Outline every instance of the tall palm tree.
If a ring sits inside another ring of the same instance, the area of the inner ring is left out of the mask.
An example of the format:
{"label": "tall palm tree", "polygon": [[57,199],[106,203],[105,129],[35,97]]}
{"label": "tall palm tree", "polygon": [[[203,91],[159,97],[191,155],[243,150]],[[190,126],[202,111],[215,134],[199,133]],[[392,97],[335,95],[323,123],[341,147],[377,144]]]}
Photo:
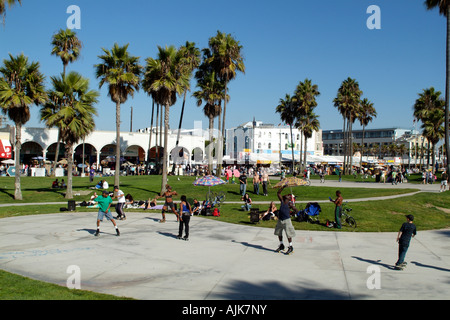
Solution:
{"label": "tall palm tree", "polygon": [[[298,116],[299,118],[296,124],[296,127],[301,129],[301,132],[304,134],[303,126],[306,122],[302,120],[308,119],[307,114],[314,114],[313,111],[317,105],[316,97],[320,95],[317,84],[312,84],[312,81],[309,79],[305,79],[304,81],[299,83],[294,93],[297,106],[298,110]],[[305,151],[303,164],[306,166],[306,148]],[[306,147],[306,136],[305,138],[305,149]],[[302,152],[299,153],[302,154]]]}
{"label": "tall palm tree", "polygon": [[377,116],[377,113],[374,107],[374,104],[371,102],[366,98],[364,98],[361,102],[360,106],[360,110],[357,116],[361,126],[363,127],[362,138],[361,148],[360,155],[360,165],[362,168],[362,157],[364,153],[364,147],[365,129],[368,124]]}
{"label": "tall palm tree", "polygon": [[20,4],[21,6],[21,0],[0,0],[0,15],[2,18],[3,25],[5,23],[6,11],[6,6],[10,7],[9,8],[14,5],[15,5],[16,2]]}
{"label": "tall palm tree", "polygon": [[439,8],[439,12],[446,18],[447,25],[446,46],[446,78],[445,101],[444,129],[445,143],[445,147],[447,160],[446,167],[446,171],[450,173],[450,162],[448,158],[450,154],[449,135],[449,120],[450,88],[450,0],[426,0],[425,4],[428,10]]}
{"label": "tall palm tree", "polygon": [[352,125],[356,119],[360,103],[360,98],[363,92],[359,89],[359,85],[356,80],[349,77],[342,82],[341,86],[338,91],[337,96],[333,101],[335,106],[342,115],[344,120],[343,132],[344,138],[343,142],[344,144],[344,174],[346,174],[348,170],[348,158],[352,157]]}
{"label": "tall palm tree", "polygon": [[318,115],[315,114],[311,108],[305,115],[302,115],[301,120],[303,124],[302,127],[304,128],[302,129],[304,137],[304,157],[303,161],[306,168],[307,162],[306,163],[307,154],[307,140],[311,138],[314,132],[319,131],[320,127],[320,123],[318,119]]}
{"label": "tall palm tree", "polygon": [[73,199],[72,186],[73,155],[74,145],[94,131],[95,128],[94,117],[97,113],[94,106],[98,101],[99,92],[93,90],[89,90],[89,80],[76,72],[70,72],[67,76],[63,75],[51,78],[53,88],[48,93],[48,101],[41,109],[41,119],[45,122],[47,126],[56,126],[60,130],[62,139],[65,143],[66,149],[68,156],[68,176],[67,189],[65,197],[68,199]]}
{"label": "tall palm tree", "polygon": [[168,156],[168,140],[170,107],[176,103],[177,95],[181,95],[188,86],[189,78],[185,72],[181,72],[182,68],[183,58],[182,53],[173,46],[163,48],[158,45],[158,57],[155,59],[150,57],[146,59],[146,64],[143,84],[147,89],[156,103],[165,107],[164,118],[164,142],[162,176],[161,192],[163,192],[167,183],[167,178],[168,170],[167,166]]}
{"label": "tall palm tree", "polygon": [[14,149],[16,171],[15,180],[15,200],[22,200],[19,169],[20,165],[21,137],[21,131],[22,127],[30,118],[30,106],[43,104],[46,100],[46,94],[44,86],[44,76],[39,70],[39,62],[29,62],[27,57],[22,54],[15,57],[10,54],[8,60],[3,60],[3,65],[0,69],[0,106],[2,110],[15,124],[15,151]]}
{"label": "tall palm tree", "polygon": [[443,137],[445,137],[445,126],[443,129],[441,124],[445,123],[445,102],[441,97],[441,92],[434,89],[434,86],[429,88],[425,89],[420,93],[418,98],[413,106],[413,113],[414,117],[422,122],[422,128],[424,137],[432,144],[433,154],[433,165],[432,170],[434,170],[435,158],[434,152],[435,150],[435,144]]}
{"label": "tall palm tree", "polygon": [[[75,32],[69,29],[64,30],[60,29],[57,33],[53,35],[51,43],[53,47],[51,53],[53,55],[57,56],[61,59],[63,66],[63,77],[66,73],[66,68],[69,63],[76,61],[79,57],[82,44],[78,38]],[[61,134],[58,130],[58,136],[56,148],[55,157],[52,169],[52,175],[54,175],[59,155],[61,136]],[[54,112],[58,112],[58,109],[55,109]]]}
{"label": "tall palm tree", "polygon": [[[286,94],[284,99],[280,99],[278,106],[276,108],[276,113],[280,113],[280,117],[282,121],[289,125],[290,129],[291,145],[290,143],[292,155],[292,172],[294,172],[294,145],[292,137],[292,128],[298,115],[298,110],[296,102],[296,98],[288,94]],[[280,148],[281,150],[281,145]]]}
{"label": "tall palm tree", "polygon": [[57,33],[53,35],[51,43],[53,47],[51,53],[53,55],[58,56],[61,60],[63,64],[63,75],[65,75],[67,65],[75,61],[79,58],[82,44],[77,36],[76,32],[69,29],[64,30],[60,29]]}
{"label": "tall palm tree", "polygon": [[[225,96],[228,96],[228,83],[235,78],[238,72],[245,73],[245,69],[244,60],[242,52],[243,47],[240,42],[233,38],[231,34],[227,34],[217,31],[216,36],[209,39],[209,45],[212,55],[208,62],[211,63],[219,78],[225,82]],[[222,120],[221,131],[222,137],[219,141],[218,160],[218,174],[220,177],[222,164],[223,146],[223,140],[225,136],[226,111],[228,102],[224,100],[222,115]]]}
{"label": "tall palm tree", "polygon": [[[182,69],[180,72],[186,73],[186,76],[190,79],[192,76],[194,70],[199,67],[201,60],[200,55],[200,50],[196,47],[194,42],[190,42],[186,41],[185,45],[180,47],[179,51],[182,57],[182,62],[180,66]],[[178,130],[177,138],[176,142],[176,146],[178,146],[180,134],[184,113],[185,104],[187,93],[190,89],[190,80],[187,87],[184,90],[183,102],[182,105]]]}
{"label": "tall palm tree", "polygon": [[[199,89],[192,94],[197,100],[197,106],[201,106],[204,102],[204,106],[203,110],[206,117],[207,116],[209,120],[209,140],[211,144],[213,141],[214,118],[219,116],[222,110],[221,101],[225,99],[225,86],[224,82],[218,79],[214,70],[211,65],[205,62],[210,53],[209,49],[204,49],[203,52],[205,58],[203,63],[199,67],[195,75],[197,82],[197,86]],[[212,172],[211,152],[208,153],[209,172]]]}
{"label": "tall palm tree", "polygon": [[135,92],[139,90],[140,84],[140,79],[142,72],[142,66],[139,65],[139,57],[132,56],[128,51],[128,44],[120,47],[116,42],[111,50],[102,48],[104,54],[99,56],[101,63],[95,65],[96,71],[96,77],[100,80],[99,89],[106,83],[108,84],[108,95],[116,105],[116,139],[115,174],[114,184],[119,187],[120,181],[120,160],[121,156],[120,137],[120,106],[127,101],[129,96],[133,97]]}

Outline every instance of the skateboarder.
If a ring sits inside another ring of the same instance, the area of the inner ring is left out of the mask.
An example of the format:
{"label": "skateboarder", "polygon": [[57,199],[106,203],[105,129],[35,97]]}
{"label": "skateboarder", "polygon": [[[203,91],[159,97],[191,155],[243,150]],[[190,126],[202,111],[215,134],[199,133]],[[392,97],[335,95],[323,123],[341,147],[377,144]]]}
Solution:
{"label": "skateboarder", "polygon": [[402,270],[406,266],[406,262],[404,262],[405,257],[410,243],[411,238],[416,235],[416,227],[414,223],[413,224],[414,219],[414,215],[406,215],[407,222],[403,223],[401,227],[397,236],[397,241],[399,244],[398,260],[395,265],[395,270]]}

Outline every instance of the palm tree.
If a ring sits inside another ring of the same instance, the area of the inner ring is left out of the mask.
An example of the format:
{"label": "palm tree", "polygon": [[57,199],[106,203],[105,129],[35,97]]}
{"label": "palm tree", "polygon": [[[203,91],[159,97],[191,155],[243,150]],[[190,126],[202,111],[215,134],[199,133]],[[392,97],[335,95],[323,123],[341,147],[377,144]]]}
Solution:
{"label": "palm tree", "polygon": [[[280,117],[282,121],[289,125],[290,129],[291,145],[290,143],[292,154],[292,172],[294,172],[294,145],[292,137],[292,128],[296,119],[298,115],[298,109],[296,103],[296,98],[288,94],[286,94],[284,99],[280,99],[278,106],[276,108],[276,113],[280,113]],[[281,150],[281,145],[280,148]]]}
{"label": "palm tree", "polygon": [[[225,96],[228,96],[228,83],[236,77],[238,71],[244,73],[245,73],[245,67],[242,52],[243,46],[229,34],[227,34],[217,31],[216,36],[209,39],[209,45],[212,55],[208,62],[211,63],[219,78],[225,82]],[[220,177],[222,164],[223,146],[223,140],[225,136],[225,129],[226,115],[227,101],[224,99],[221,131],[222,137],[219,141],[218,160],[218,174]]]}
{"label": "palm tree", "polygon": [[361,101],[360,110],[360,111],[357,116],[361,126],[363,127],[362,139],[360,157],[360,165],[362,168],[362,157],[364,153],[364,147],[365,129],[368,124],[373,120],[373,118],[377,116],[377,113],[372,102],[371,102],[366,98],[365,98]]}
{"label": "palm tree", "polygon": [[413,106],[413,111],[414,117],[422,122],[422,128],[424,137],[432,144],[433,163],[432,170],[435,170],[435,144],[438,143],[441,138],[445,137],[445,128],[442,128],[443,123],[445,123],[445,101],[440,97],[442,92],[434,90],[434,86],[429,88],[425,89],[420,93],[418,98]]}
{"label": "palm tree", "polygon": [[79,58],[80,52],[82,45],[81,41],[78,39],[77,34],[73,31],[69,29],[64,30],[60,29],[57,33],[53,35],[51,43],[53,47],[51,53],[53,55],[58,56],[61,60],[63,64],[63,75],[65,75],[67,65],[75,61]]}
{"label": "palm tree", "polygon": [[[64,30],[60,28],[59,32],[53,35],[51,43],[53,47],[51,53],[53,55],[60,57],[63,65],[63,77],[66,73],[66,68],[68,64],[74,62],[79,58],[80,52],[82,45],[75,32],[69,29]],[[61,133],[58,131],[58,137],[54,161],[52,169],[52,173],[54,176],[59,155],[61,137]],[[58,108],[53,111],[58,113]]]}
{"label": "palm tree", "polygon": [[[207,116],[209,120],[209,140],[211,144],[213,140],[214,117],[220,116],[222,110],[221,105],[221,101],[225,99],[225,84],[217,78],[216,74],[211,65],[205,62],[210,54],[209,49],[203,49],[204,58],[204,62],[200,65],[198,70],[195,75],[197,82],[197,86],[199,89],[192,94],[197,100],[197,106],[201,106],[204,102],[204,106],[203,110],[206,117]],[[212,172],[211,152],[208,153],[209,159],[209,172]]]}
{"label": "palm tree", "polygon": [[2,16],[3,24],[5,23],[6,11],[6,6],[8,5],[9,8],[14,5],[15,5],[16,2],[20,4],[21,6],[21,0],[0,0],[0,16]]}
{"label": "palm tree", "polygon": [[68,174],[67,191],[65,196],[68,200],[73,198],[72,187],[73,153],[74,144],[89,135],[95,129],[95,125],[93,116],[97,114],[94,104],[98,102],[99,93],[93,90],[89,90],[89,80],[76,72],[70,72],[67,76],[53,77],[51,79],[53,87],[48,93],[48,101],[41,110],[41,118],[49,127],[56,126],[60,130],[62,139],[65,143],[68,157]]}
{"label": "palm tree", "polygon": [[307,149],[307,140],[311,138],[312,138],[313,133],[319,130],[320,128],[320,123],[318,119],[318,115],[317,115],[311,110],[309,110],[306,115],[302,116],[302,120],[301,120],[303,123],[302,127],[304,138],[305,138],[304,143],[305,152],[304,153],[304,160],[305,167],[307,164],[306,160],[307,156],[306,157]]}
{"label": "palm tree", "polygon": [[[297,106],[298,110],[297,109],[299,120],[306,120],[308,119],[307,115],[313,114],[313,111],[317,105],[316,97],[320,95],[317,84],[312,84],[312,81],[309,79],[305,79],[304,81],[299,83],[294,93]],[[304,135],[304,129],[305,121],[297,121],[296,126],[298,128],[300,128]],[[306,137],[305,137],[304,164],[306,167]],[[300,149],[300,155],[302,152]],[[301,160],[301,154],[300,157]]]}
{"label": "palm tree", "polygon": [[446,18],[447,24],[446,49],[446,78],[445,101],[444,129],[445,143],[445,147],[447,160],[446,167],[446,171],[450,173],[450,163],[448,158],[450,154],[449,135],[449,121],[450,81],[450,0],[426,0],[425,4],[428,10],[439,8],[439,12]]}
{"label": "palm tree", "polygon": [[344,174],[346,174],[348,165],[347,158],[352,156],[352,125],[356,119],[360,103],[360,96],[362,95],[362,91],[359,89],[359,85],[357,81],[349,77],[342,82],[341,86],[338,91],[337,97],[333,101],[335,106],[342,115],[344,120],[343,132],[344,138],[343,142],[344,144]]}
{"label": "palm tree", "polygon": [[116,105],[116,143],[115,176],[114,184],[119,187],[120,179],[120,160],[121,156],[120,139],[120,106],[127,101],[129,96],[133,97],[135,92],[139,90],[142,68],[139,64],[139,57],[132,56],[128,51],[128,44],[120,47],[116,42],[111,50],[103,49],[103,55],[97,56],[103,61],[99,64],[95,65],[96,71],[96,77],[100,80],[99,89],[106,83],[108,84],[108,95]]}
{"label": "palm tree", "polygon": [[189,78],[185,72],[182,72],[183,57],[179,50],[172,46],[163,48],[158,45],[158,55],[157,59],[151,58],[146,58],[146,64],[143,85],[150,94],[156,103],[165,106],[164,121],[164,145],[162,179],[161,192],[164,192],[167,181],[168,141],[170,107],[176,103],[177,95],[181,95],[188,86]]}
{"label": "palm tree", "polygon": [[[19,169],[20,165],[21,137],[21,131],[22,127],[30,118],[30,106],[43,104],[46,100],[46,95],[44,85],[44,76],[39,70],[39,62],[33,62],[29,63],[28,58],[21,54],[15,57],[10,54],[8,60],[4,60],[3,65],[0,69],[0,106],[2,110],[15,124],[15,168]],[[18,170],[15,176],[15,200],[22,200],[22,196],[20,182],[20,171]]]}
{"label": "palm tree", "polygon": [[[186,76],[190,79],[192,75],[194,70],[200,65],[200,50],[196,47],[194,42],[189,42],[187,41],[185,45],[180,47],[179,51],[182,57],[183,57],[182,62],[180,66],[182,68],[181,72],[186,73]],[[177,137],[176,146],[178,146],[183,117],[187,92],[190,91],[190,82],[189,80],[188,85],[184,90],[184,93],[182,107],[181,111],[179,124]]]}

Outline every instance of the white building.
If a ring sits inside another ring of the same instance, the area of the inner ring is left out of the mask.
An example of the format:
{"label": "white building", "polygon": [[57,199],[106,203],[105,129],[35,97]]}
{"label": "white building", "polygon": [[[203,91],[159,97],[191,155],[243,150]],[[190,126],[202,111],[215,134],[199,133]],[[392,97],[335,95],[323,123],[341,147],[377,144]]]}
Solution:
{"label": "white building", "polygon": [[292,153],[291,144],[294,144],[294,157],[296,162],[300,161],[300,157],[306,152],[307,156],[323,156],[322,137],[322,130],[314,132],[312,138],[307,140],[306,151],[304,145],[304,136],[300,130],[293,128],[291,137],[289,126],[276,126],[272,124],[265,124],[260,121],[249,121],[237,127],[226,130],[226,153],[230,160],[234,160],[241,163],[247,161],[259,164],[278,163],[281,161],[292,161]]}
{"label": "white building", "polygon": [[[56,149],[58,134],[58,129],[36,128],[23,127],[21,139],[22,145],[20,157],[21,163],[30,163],[33,158],[41,157],[48,160],[54,160]],[[169,163],[175,162],[181,164],[193,164],[203,162],[205,151],[205,141],[201,130],[183,130],[180,135],[178,146],[176,148],[177,130],[171,130],[168,139]],[[116,144],[116,131],[94,131],[94,132],[74,146],[74,158],[78,163],[82,162],[83,155],[86,162],[90,164],[98,163],[110,156],[115,156]],[[151,161],[156,158],[158,149],[164,149],[159,143],[160,135],[156,135],[157,128],[153,128],[151,143],[149,149],[150,132],[125,132],[121,132],[121,139],[120,144],[121,154],[124,159],[135,164],[147,161],[148,153],[150,149],[150,157]],[[63,143],[61,143],[59,155],[59,159],[66,157]],[[13,143],[14,134],[9,138]]]}

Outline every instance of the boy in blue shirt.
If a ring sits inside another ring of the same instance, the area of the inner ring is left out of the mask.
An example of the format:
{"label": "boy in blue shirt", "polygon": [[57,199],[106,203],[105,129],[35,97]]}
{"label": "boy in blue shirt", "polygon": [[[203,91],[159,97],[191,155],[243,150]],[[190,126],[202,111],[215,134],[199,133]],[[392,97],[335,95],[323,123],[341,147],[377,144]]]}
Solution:
{"label": "boy in blue shirt", "polygon": [[99,196],[92,200],[98,203],[99,209],[97,219],[97,229],[95,235],[95,236],[99,236],[100,231],[99,229],[100,223],[106,215],[106,218],[112,222],[116,230],[116,235],[120,237],[120,233],[117,225],[111,213],[110,208],[112,201],[111,196],[110,198],[109,194],[107,190],[103,191],[102,196]]}

